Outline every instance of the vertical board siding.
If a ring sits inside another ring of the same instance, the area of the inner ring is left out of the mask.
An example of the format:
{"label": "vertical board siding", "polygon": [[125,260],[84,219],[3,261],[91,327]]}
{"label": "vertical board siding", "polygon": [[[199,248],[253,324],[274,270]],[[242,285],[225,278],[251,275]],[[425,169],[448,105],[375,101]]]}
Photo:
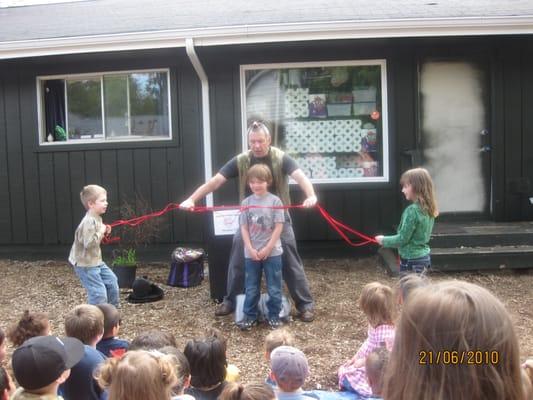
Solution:
{"label": "vertical board siding", "polygon": [[71,198],[71,194],[74,189],[70,186],[69,167],[69,159],[67,153],[56,153],[53,158],[54,166],[54,191],[56,199],[56,206],[58,242],[61,244],[67,244],[72,242],[73,238],[73,233],[72,229],[73,225],[73,220]]}
{"label": "vertical board siding", "polygon": [[37,133],[36,125],[37,121],[37,115],[35,106],[36,92],[35,84],[32,83],[31,76],[26,72],[20,74],[19,84],[20,124],[21,133],[25,196],[26,200],[25,207],[27,219],[27,243],[42,243],[41,215],[39,185],[38,157],[34,150]]}
{"label": "vertical board siding", "polygon": [[6,95],[5,95],[3,74],[0,71],[0,210],[4,210],[0,214],[0,243],[10,243],[12,240],[11,207],[9,185],[9,175],[8,162],[7,139],[6,118],[5,109]]}
{"label": "vertical board siding", "polygon": [[39,154],[39,168],[41,211],[42,218],[41,221],[43,229],[43,244],[58,244],[58,234],[57,207],[56,205],[57,195],[55,191],[54,168],[54,154],[50,153]]}
{"label": "vertical board siding", "polygon": [[523,122],[522,164],[523,175],[529,182],[529,193],[524,194],[522,204],[522,214],[526,220],[533,220],[533,206],[528,199],[533,196],[533,115],[532,111],[533,109],[533,41],[529,41],[525,51],[525,60],[523,64],[523,74],[524,78],[523,93],[523,104],[522,108]]}
{"label": "vertical board siding", "polygon": [[12,243],[17,244],[23,244],[27,243],[28,222],[26,212],[26,203],[27,201],[24,184],[24,161],[22,149],[21,115],[19,105],[20,105],[18,76],[13,72],[9,72],[4,75],[5,101],[5,125],[7,141],[6,147],[8,154],[8,170],[10,175],[8,192],[9,190],[12,220],[12,233],[13,231]]}
{"label": "vertical board siding", "polygon": [[73,222],[72,220],[71,231],[73,233],[84,215],[86,211],[81,203],[80,196],[80,192],[87,182],[85,174],[85,153],[82,151],[74,151],[68,153],[69,157],[70,185],[70,193]]}

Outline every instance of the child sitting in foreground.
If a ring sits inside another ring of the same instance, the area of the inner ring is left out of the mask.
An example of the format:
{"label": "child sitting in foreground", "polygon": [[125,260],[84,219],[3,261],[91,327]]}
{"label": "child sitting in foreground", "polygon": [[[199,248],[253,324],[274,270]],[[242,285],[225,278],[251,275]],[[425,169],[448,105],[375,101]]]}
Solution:
{"label": "child sitting in foreground", "polygon": [[377,282],[373,282],[366,285],[362,290],[359,300],[360,307],[366,316],[369,323],[368,334],[367,338],[353,358],[338,369],[339,387],[341,390],[353,392],[363,396],[372,396],[372,391],[367,378],[365,368],[365,361],[368,355],[376,348],[384,346],[390,350],[394,341],[394,298],[392,290],[389,286]]}
{"label": "child sitting in foreground", "polygon": [[15,400],[43,399],[50,400],[63,400],[57,393],[59,385],[63,383],[69,376],[72,368],[82,359],[84,352],[83,344],[75,338],[60,338],[53,336],[38,336],[29,339],[14,351],[12,359],[13,371],[16,379],[20,386],[10,399]]}
{"label": "child sitting in foreground", "polygon": [[172,400],[196,400],[191,395],[184,394],[184,390],[190,386],[191,375],[190,372],[190,367],[187,359],[183,353],[175,347],[171,346],[165,346],[157,351],[170,356],[170,359],[175,367],[176,376],[177,380],[176,383],[172,389]]}
{"label": "child sitting in foreground", "polygon": [[374,397],[382,397],[382,393],[383,387],[385,370],[387,366],[390,354],[386,347],[379,347],[371,352],[366,359],[365,364],[365,369],[369,385],[371,388]]}
{"label": "child sitting in foreground", "polygon": [[50,334],[50,325],[47,313],[37,312],[30,312],[29,310],[25,310],[19,321],[14,325],[9,328],[7,335],[9,339],[15,347],[22,345],[27,339],[38,336],[45,336]]}
{"label": "child sitting in foreground", "polygon": [[[265,344],[264,342],[265,350],[265,358],[270,364],[270,358],[272,351],[278,347],[283,346],[294,346],[294,337],[288,330],[284,329],[276,329],[268,334],[265,338]],[[273,381],[269,374],[265,382],[274,388],[278,387],[274,381]]]}
{"label": "child sitting in foreground", "polygon": [[116,338],[120,329],[121,320],[119,311],[111,304],[104,303],[96,305],[102,311],[104,318],[104,334],[101,340],[97,343],[96,348],[107,357],[122,356],[128,348],[129,344],[126,340]]}
{"label": "child sitting in foreground", "polygon": [[276,394],[278,400],[307,400],[315,398],[304,394],[302,388],[304,383],[309,374],[309,368],[307,359],[303,352],[293,347],[287,346],[279,346],[271,354],[271,377],[276,383],[278,387]]}
{"label": "child sitting in foreground", "polygon": [[247,384],[229,383],[221,394],[218,400],[275,400],[276,396],[273,390],[269,385],[265,384]]}
{"label": "child sitting in foreground", "polygon": [[108,359],[97,372],[96,378],[100,386],[108,391],[108,400],[170,400],[172,395],[172,388],[176,383],[175,368],[169,356],[155,351],[150,352],[142,350],[129,351],[122,357]]}

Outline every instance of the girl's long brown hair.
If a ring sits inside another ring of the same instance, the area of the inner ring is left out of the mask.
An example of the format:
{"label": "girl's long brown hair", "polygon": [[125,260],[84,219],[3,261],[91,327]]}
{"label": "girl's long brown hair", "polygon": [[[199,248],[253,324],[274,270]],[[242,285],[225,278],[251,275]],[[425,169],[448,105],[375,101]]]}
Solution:
{"label": "girl's long brown hair", "polygon": [[220,400],[273,400],[277,398],[271,386],[264,383],[253,384],[228,383],[223,391],[219,397]]}
{"label": "girl's long brown hair", "polygon": [[489,399],[510,400],[524,400],[520,374],[519,346],[512,322],[503,304],[486,289],[470,283],[458,281],[448,281],[415,289],[404,307],[397,327],[393,349],[386,372],[383,398],[390,400],[485,400]]}
{"label": "girl's long brown hair", "polygon": [[410,184],[416,197],[416,201],[421,206],[422,210],[432,217],[437,217],[439,214],[435,194],[434,184],[428,171],[423,168],[416,168],[405,171],[402,175],[400,181],[400,185]]}

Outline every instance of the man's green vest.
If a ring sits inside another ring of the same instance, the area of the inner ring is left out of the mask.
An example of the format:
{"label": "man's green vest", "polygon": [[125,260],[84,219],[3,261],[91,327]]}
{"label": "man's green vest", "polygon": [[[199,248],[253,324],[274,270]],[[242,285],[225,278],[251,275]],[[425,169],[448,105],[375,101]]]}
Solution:
{"label": "man's green vest", "polygon": [[[271,190],[277,193],[284,205],[290,205],[290,197],[289,193],[288,176],[282,172],[282,164],[284,152],[276,147],[270,146],[270,155],[272,163],[272,169],[273,177],[276,187]],[[242,202],[245,197],[247,182],[247,172],[250,166],[252,151],[247,151],[242,153],[237,157],[237,161],[239,174],[239,191],[240,201]]]}

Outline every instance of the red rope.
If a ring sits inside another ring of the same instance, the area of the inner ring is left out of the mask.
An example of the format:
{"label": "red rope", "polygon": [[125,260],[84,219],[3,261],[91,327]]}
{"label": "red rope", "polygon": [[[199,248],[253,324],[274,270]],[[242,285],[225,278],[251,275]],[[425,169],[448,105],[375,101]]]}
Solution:
{"label": "red rope", "polygon": [[[357,247],[369,244],[377,244],[376,240],[346,225],[332,217],[323,207],[318,204],[315,206],[326,221],[343,239],[349,246]],[[126,220],[117,220],[108,225],[112,227],[125,226],[135,227],[149,219],[161,216],[172,210],[179,209],[179,203],[170,203],[159,211]],[[288,209],[297,209],[306,208],[302,205],[292,205],[288,206],[271,206],[267,207],[263,206],[215,206],[209,207],[205,206],[193,207],[190,211],[199,213],[225,210],[238,209],[242,211],[253,208]],[[102,242],[106,244],[114,243],[120,240],[120,237],[113,237],[105,236]],[[347,232],[355,235],[363,241],[355,242],[348,237]]]}

